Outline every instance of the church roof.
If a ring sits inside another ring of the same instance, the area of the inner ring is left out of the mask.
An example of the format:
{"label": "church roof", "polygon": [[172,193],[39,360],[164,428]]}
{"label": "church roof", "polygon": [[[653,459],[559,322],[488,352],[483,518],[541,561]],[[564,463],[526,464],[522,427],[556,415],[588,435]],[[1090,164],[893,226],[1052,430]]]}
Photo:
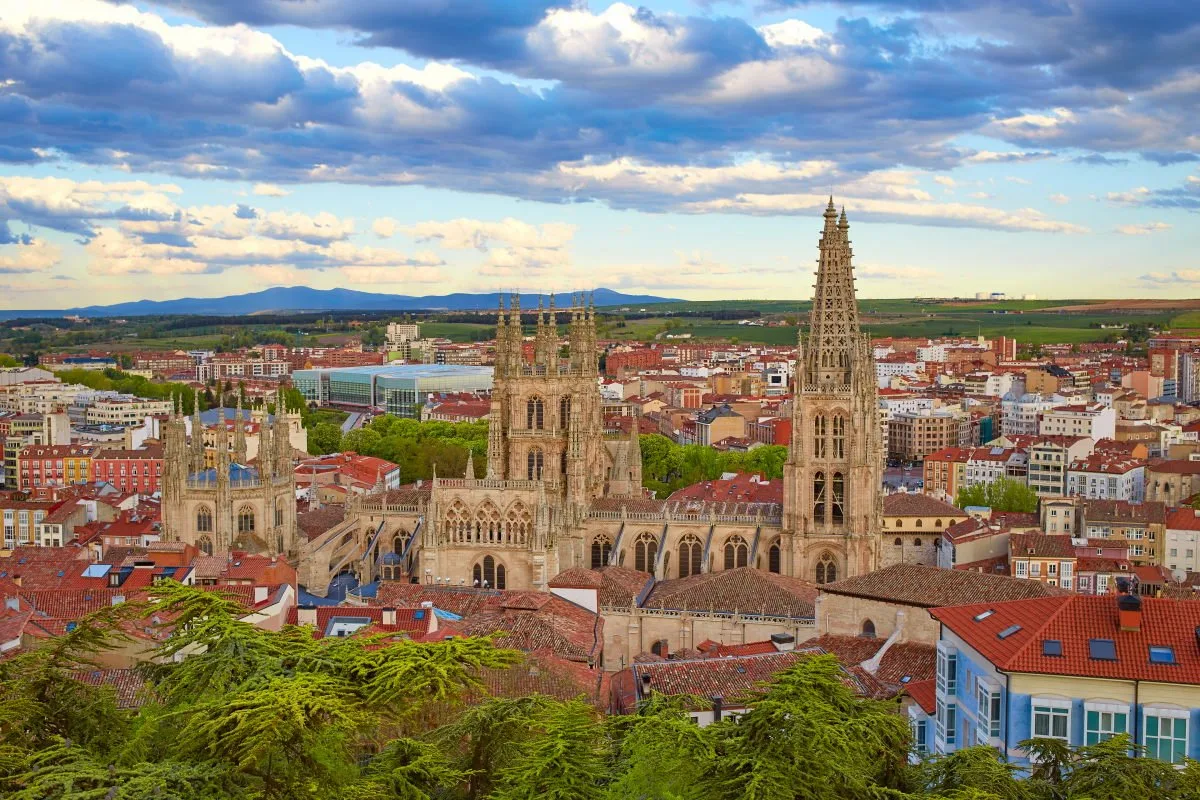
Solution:
{"label": "church roof", "polygon": [[782,516],[782,504],[766,502],[707,501],[697,500],[657,500],[644,498],[622,497],[606,497],[594,500],[591,506],[593,510],[605,512],[619,512],[623,510],[632,514],[692,514],[704,516],[714,515],[725,516],[752,516],[761,515],[765,520]]}
{"label": "church roof", "polygon": [[701,574],[679,579],[659,581],[642,604],[644,608],[653,609],[657,608],[703,612],[713,611],[729,613],[735,612],[749,616],[767,616],[812,619],[815,614],[815,602],[818,592],[814,585],[805,581],[759,570],[753,567],[743,567],[734,569]]}

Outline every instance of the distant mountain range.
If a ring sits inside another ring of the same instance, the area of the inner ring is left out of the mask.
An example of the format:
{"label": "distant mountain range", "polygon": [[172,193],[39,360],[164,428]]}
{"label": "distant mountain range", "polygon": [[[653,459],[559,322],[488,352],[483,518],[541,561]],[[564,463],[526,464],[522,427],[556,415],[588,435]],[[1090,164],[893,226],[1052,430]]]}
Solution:
{"label": "distant mountain range", "polygon": [[[143,300],[104,306],[92,306],[55,310],[0,310],[0,318],[60,316],[70,314],[88,317],[115,317],[157,315],[245,315],[269,312],[327,311],[390,311],[437,310],[458,311],[495,309],[500,297],[499,293],[460,293],[432,296],[418,296],[374,293],[344,289],[319,289],[297,286],[272,288],[257,292],[216,298],[186,298],[159,301]],[[672,298],[631,294],[601,288],[593,291],[596,306],[623,306],[676,301]],[[546,299],[547,295],[521,294],[523,308],[535,308],[539,298]],[[556,293],[555,302],[560,307],[569,306],[572,293]]]}

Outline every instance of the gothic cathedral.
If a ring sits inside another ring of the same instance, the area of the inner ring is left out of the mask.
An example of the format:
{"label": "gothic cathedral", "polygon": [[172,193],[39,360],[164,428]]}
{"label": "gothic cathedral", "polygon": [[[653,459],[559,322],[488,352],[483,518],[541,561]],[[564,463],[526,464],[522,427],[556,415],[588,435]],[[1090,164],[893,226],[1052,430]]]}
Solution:
{"label": "gothic cathedral", "polygon": [[[646,498],[641,485],[641,457],[635,422],[628,436],[604,437],[598,383],[596,317],[591,303],[580,297],[566,311],[538,306],[532,340],[527,339],[518,296],[499,311],[486,476],[478,479],[470,461],[464,478],[439,476],[424,484],[352,499],[343,522],[305,545],[300,581],[317,593],[351,561],[361,583],[381,579],[445,585],[540,590],[560,571],[575,567],[624,566],[672,580],[746,565],[822,584],[877,568],[882,509],[882,437],[877,414],[877,390],[871,346],[859,327],[847,219],[831,203],[825,211],[809,336],[798,344],[792,416],[793,436],[785,469],[784,503],[693,502]],[[345,554],[355,541],[354,558]],[[565,321],[565,347],[559,329]]]}

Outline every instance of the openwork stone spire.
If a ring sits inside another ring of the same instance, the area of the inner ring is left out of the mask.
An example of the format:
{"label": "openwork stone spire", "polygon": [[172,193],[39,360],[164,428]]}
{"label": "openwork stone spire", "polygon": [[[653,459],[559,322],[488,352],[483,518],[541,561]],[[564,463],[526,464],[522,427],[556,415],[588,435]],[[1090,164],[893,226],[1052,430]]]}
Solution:
{"label": "openwork stone spire", "polygon": [[809,334],[802,376],[802,385],[807,388],[848,386],[851,382],[851,372],[859,342],[860,334],[852,264],[852,252],[848,236],[849,225],[843,209],[840,221],[831,197],[824,213],[824,227],[819,245],[819,256]]}

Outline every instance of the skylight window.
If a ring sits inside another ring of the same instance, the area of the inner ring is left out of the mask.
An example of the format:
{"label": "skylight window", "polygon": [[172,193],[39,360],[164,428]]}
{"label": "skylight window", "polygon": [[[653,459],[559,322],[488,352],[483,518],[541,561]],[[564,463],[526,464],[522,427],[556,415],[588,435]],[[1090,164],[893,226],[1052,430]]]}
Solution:
{"label": "skylight window", "polygon": [[1007,627],[1000,631],[997,635],[998,638],[1002,640],[1008,638],[1021,630],[1021,626],[1015,624]]}
{"label": "skylight window", "polygon": [[1043,655],[1050,657],[1062,657],[1062,645],[1061,640],[1047,639],[1043,640],[1042,647]]}
{"label": "skylight window", "polygon": [[1115,642],[1111,639],[1089,639],[1089,652],[1091,660],[1113,661],[1117,661],[1117,655],[1115,647]]}
{"label": "skylight window", "polygon": [[986,619],[991,616],[995,613],[994,609],[989,609],[974,616],[973,619],[976,622],[980,622]]}
{"label": "skylight window", "polygon": [[1151,664],[1155,664],[1172,665],[1176,663],[1174,651],[1172,647],[1168,646],[1161,646],[1149,645],[1149,660]]}

